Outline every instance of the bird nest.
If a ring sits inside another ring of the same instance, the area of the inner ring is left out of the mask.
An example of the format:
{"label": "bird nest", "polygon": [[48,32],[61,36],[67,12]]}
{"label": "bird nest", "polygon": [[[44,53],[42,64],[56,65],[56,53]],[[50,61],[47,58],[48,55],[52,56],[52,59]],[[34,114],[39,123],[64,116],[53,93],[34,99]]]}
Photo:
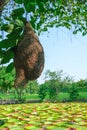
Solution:
{"label": "bird nest", "polygon": [[25,86],[28,81],[30,80],[34,80],[38,78],[41,74],[42,71],[44,67],[44,53],[42,45],[41,45],[39,40],[30,24],[31,23],[26,22],[24,32],[23,38],[21,40],[18,44],[16,50],[14,54],[14,64],[16,72],[15,87],[20,87]]}

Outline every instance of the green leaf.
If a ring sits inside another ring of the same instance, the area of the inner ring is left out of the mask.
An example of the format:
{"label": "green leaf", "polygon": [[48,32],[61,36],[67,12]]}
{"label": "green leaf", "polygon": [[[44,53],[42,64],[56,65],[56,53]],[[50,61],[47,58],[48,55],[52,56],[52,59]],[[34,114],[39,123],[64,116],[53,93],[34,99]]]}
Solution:
{"label": "green leaf", "polygon": [[0,39],[2,39],[2,35],[0,35]]}
{"label": "green leaf", "polygon": [[1,62],[1,64],[5,64],[9,62],[13,57],[14,55],[12,51],[6,51],[3,56]]}
{"label": "green leaf", "polygon": [[0,57],[3,57],[3,55],[5,52],[5,50],[1,49],[0,50]]}
{"label": "green leaf", "polygon": [[11,18],[6,16],[7,17],[4,17],[5,20],[10,21],[11,21]]}
{"label": "green leaf", "polygon": [[0,126],[4,125],[6,122],[6,120],[4,119],[2,120],[0,120]]}
{"label": "green leaf", "polygon": [[47,31],[47,27],[44,27],[43,31]]}
{"label": "green leaf", "polygon": [[22,20],[18,19],[15,20],[15,21],[17,25],[22,27],[23,29],[24,25],[24,24]]}
{"label": "green leaf", "polygon": [[77,30],[75,30],[74,29],[73,34],[77,34]]}
{"label": "green leaf", "polygon": [[44,12],[45,10],[44,6],[44,2],[40,2],[38,6],[39,6],[39,8],[40,12]]}
{"label": "green leaf", "polygon": [[18,17],[22,17],[22,15],[23,15],[25,11],[24,12],[24,8],[20,8],[13,10],[12,14],[12,18],[15,19]]}
{"label": "green leaf", "polygon": [[23,3],[23,0],[14,0],[16,3],[21,4]]}
{"label": "green leaf", "polygon": [[16,44],[16,39],[6,39],[0,42],[0,48],[5,48],[14,47]]}
{"label": "green leaf", "polygon": [[14,25],[12,24],[4,24],[1,28],[1,30],[3,30],[9,33],[11,33],[14,27]]}
{"label": "green leaf", "polygon": [[31,3],[30,0],[26,0],[25,2],[24,0],[24,5],[27,12],[32,12],[30,11],[35,12],[36,5],[35,0],[31,0],[33,1]]}
{"label": "green leaf", "polygon": [[19,40],[22,32],[22,28],[20,27],[15,27],[15,29],[9,34],[7,36],[10,42],[11,38],[12,40],[16,39],[17,40],[18,38]]}
{"label": "green leaf", "polygon": [[87,33],[87,31],[84,31],[82,34],[84,37]]}
{"label": "green leaf", "polygon": [[14,67],[13,61],[12,63],[11,63],[7,66],[6,71],[8,73],[12,71]]}

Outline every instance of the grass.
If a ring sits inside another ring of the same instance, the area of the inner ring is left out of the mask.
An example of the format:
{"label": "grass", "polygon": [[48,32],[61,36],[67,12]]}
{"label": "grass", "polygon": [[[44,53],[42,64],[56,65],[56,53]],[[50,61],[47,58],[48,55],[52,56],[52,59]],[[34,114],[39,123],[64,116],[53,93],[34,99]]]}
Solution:
{"label": "grass", "polygon": [[[39,98],[38,94],[24,94],[23,97],[24,98],[27,100],[33,100],[31,99],[35,100],[38,100]],[[6,100],[7,99],[17,99],[17,97],[15,98],[15,97],[12,93],[10,94],[0,94],[0,98]]]}
{"label": "grass", "polygon": [[87,99],[87,92],[79,92],[79,98],[83,99]]}
{"label": "grass", "polygon": [[[58,100],[61,101],[68,101],[69,99],[69,93],[62,93],[60,92],[58,96]],[[79,94],[78,99],[80,100],[84,99],[82,100],[87,100],[87,92],[79,92]]]}
{"label": "grass", "polygon": [[69,98],[69,93],[64,93],[60,92],[58,95],[58,101],[68,100]]}
{"label": "grass", "polygon": [[[64,101],[68,101],[69,99],[69,93],[65,93],[61,92],[58,94],[58,100],[59,102]],[[29,100],[39,100],[40,99],[38,94],[24,94],[23,97],[24,99]],[[10,93],[11,94],[0,94],[0,98],[2,99],[6,99],[4,100],[9,99],[17,99],[14,94]],[[87,92],[79,92],[79,96],[78,99],[80,99],[87,100]]]}

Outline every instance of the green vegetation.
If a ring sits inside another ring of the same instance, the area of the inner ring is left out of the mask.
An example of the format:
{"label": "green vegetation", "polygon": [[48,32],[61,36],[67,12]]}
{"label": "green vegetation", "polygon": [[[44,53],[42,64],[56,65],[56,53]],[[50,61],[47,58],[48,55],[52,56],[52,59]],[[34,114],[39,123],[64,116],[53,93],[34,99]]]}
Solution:
{"label": "green vegetation", "polygon": [[[0,93],[0,99],[6,100],[15,99],[17,100],[18,99],[16,95],[15,97],[15,95],[11,93],[7,94],[4,94]],[[22,97],[23,99],[30,100],[39,100],[40,99],[38,95],[39,94],[27,94],[25,93]]]}
{"label": "green vegetation", "polygon": [[58,102],[81,101],[87,101],[87,81],[85,80],[81,80],[77,82],[74,82],[73,78],[67,75],[65,75],[63,71],[53,71],[53,72],[49,70],[46,71],[44,78],[45,79],[44,83],[40,85],[35,79],[35,81],[31,81],[27,84],[26,88],[21,88],[16,89],[12,86],[14,86],[15,71],[13,71],[10,73],[6,73],[6,67],[0,67],[0,99],[7,100],[11,99],[14,100],[19,100],[23,102],[25,101],[32,100],[40,100],[46,102]]}
{"label": "green vegetation", "polygon": [[[56,97],[58,102],[65,102],[69,101],[69,93],[60,92],[57,97]],[[30,100],[40,100],[40,98],[38,94],[25,94],[24,96],[23,94],[23,99]],[[7,94],[0,94],[0,99],[4,99],[2,100],[6,99],[4,100],[13,99],[18,99],[16,98],[15,97],[13,94],[9,93],[10,94],[5,95]],[[87,92],[79,92],[78,101],[84,101],[82,102],[87,101]],[[49,101],[48,96],[42,101]]]}
{"label": "green vegetation", "polygon": [[[21,130],[40,130],[40,129],[44,130],[45,128],[48,130],[70,130],[70,128],[72,128],[76,130],[86,130],[87,128],[87,103],[83,103],[83,102],[87,102],[87,84],[86,80],[81,80],[77,82],[74,82],[73,78],[69,76],[64,74],[63,71],[53,72],[49,70],[46,72],[44,77],[45,81],[44,83],[40,85],[37,81],[33,81],[29,82],[26,88],[23,88],[22,94],[21,97],[21,101],[20,99],[18,94],[15,88],[11,87],[10,87],[12,83],[13,85],[13,80],[14,79],[10,80],[12,76],[13,78],[15,73],[14,71],[9,74],[9,78],[6,78],[8,74],[9,73],[5,73],[6,69],[7,68],[3,67],[0,70],[0,81],[2,81],[0,85],[0,97],[2,101],[10,99],[15,100],[19,100],[20,102],[17,103],[24,103],[26,104],[17,104],[11,105],[13,104],[7,105],[0,105],[0,130],[16,130],[14,129]],[[32,101],[30,100],[37,101],[41,99],[42,103],[36,103],[30,104],[32,103],[26,103],[27,100],[28,101]],[[2,104],[4,104],[3,101]],[[5,89],[4,91],[2,90]]]}
{"label": "green vegetation", "polygon": [[[87,26],[86,28],[87,22],[86,17],[87,17],[86,13],[87,11],[86,6],[87,8],[87,2],[83,1],[79,1],[75,0],[76,1],[69,0],[71,1],[54,0],[56,1],[49,0],[41,1],[37,0],[31,1],[26,2],[22,0],[15,0],[12,2],[8,0],[1,0],[0,7],[0,21],[1,25],[0,30],[1,33],[0,38],[0,64],[4,64],[8,63],[6,67],[1,67],[0,65],[0,95],[3,100],[4,96],[1,95],[5,95],[6,99],[13,99],[24,100],[28,99],[31,94],[37,94],[39,98],[42,101],[58,102],[61,101],[77,101],[81,99],[86,100],[86,98],[83,93],[87,91],[87,81],[85,80],[81,80],[77,82],[74,82],[72,77],[65,75],[64,75],[63,71],[53,72],[52,73],[49,69],[45,74],[45,81],[43,84],[39,85],[37,81],[33,81],[29,82],[26,88],[17,88],[15,89],[13,88],[14,84],[15,74],[13,60],[12,60],[14,56],[14,47],[16,47],[21,39],[22,39],[24,32],[24,27],[26,20],[31,23],[31,24],[36,32],[40,35],[42,33],[46,31],[51,27],[52,28],[53,26],[58,27],[65,27],[69,29],[73,28],[73,33],[76,34],[77,32],[81,32],[83,36],[87,34]],[[61,98],[61,93],[63,93],[62,97]],[[1,35],[4,33],[5,31],[5,35]],[[11,96],[6,96],[9,95]]]}
{"label": "green vegetation", "polygon": [[[53,72],[49,70],[45,73],[45,80],[43,84],[39,85],[37,81],[33,81],[29,82],[26,88],[19,88],[15,89],[14,87],[15,71],[13,70],[14,66],[13,61],[14,54],[13,49],[18,43],[22,39],[24,31],[24,26],[26,19],[30,22],[34,29],[39,35],[47,30],[51,27],[55,26],[56,27],[65,27],[69,29],[73,29],[73,33],[81,32],[83,36],[87,34],[87,1],[76,0],[72,1],[72,0],[67,1],[59,0],[51,1],[53,0],[41,0],[43,1],[37,0],[32,1],[22,0],[13,0],[12,2],[9,0],[0,0],[0,26],[1,24],[0,31],[1,35],[0,36],[0,64],[4,64],[8,63],[6,67],[0,66],[0,96],[1,100],[16,99],[22,101],[34,99],[40,100],[46,102],[54,102],[54,103],[27,104],[7,105],[0,105],[0,130],[46,130],[44,129],[51,130],[87,130],[87,103],[74,103],[78,101],[87,101],[87,80],[81,80],[77,82],[74,82],[73,78],[64,74],[63,71]],[[69,101],[73,103],[56,103],[55,102],[69,102]]]}
{"label": "green vegetation", "polygon": [[[87,3],[86,1],[78,0],[73,0],[75,1],[69,0],[70,1],[62,0],[54,0],[56,1],[49,0],[45,0],[39,1],[41,0],[35,0],[31,1],[27,0],[27,2],[24,0],[13,0],[12,2],[9,0],[1,0],[0,3],[0,26],[1,24],[0,31],[1,32],[0,39],[0,54],[1,64],[4,64],[9,63],[7,68],[7,72],[13,71],[12,70],[14,66],[13,61],[10,59],[13,59],[14,55],[13,49],[19,42],[22,39],[24,30],[25,21],[27,20],[30,22],[34,29],[39,35],[44,32],[55,26],[56,28],[61,27],[65,27],[70,30],[71,29],[75,35],[77,32],[81,32],[81,33],[83,36],[87,34]],[[4,31],[7,35],[3,35]],[[8,62],[11,60],[13,62]]]}

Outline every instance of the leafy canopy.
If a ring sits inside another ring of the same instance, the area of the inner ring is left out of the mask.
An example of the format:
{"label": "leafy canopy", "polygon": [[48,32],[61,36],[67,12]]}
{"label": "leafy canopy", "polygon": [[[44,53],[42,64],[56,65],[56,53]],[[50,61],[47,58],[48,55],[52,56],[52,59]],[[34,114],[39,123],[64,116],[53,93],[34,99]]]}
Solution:
{"label": "leafy canopy", "polygon": [[15,75],[14,70],[10,73],[5,73],[6,69],[6,67],[0,67],[0,92],[6,92],[10,89],[11,89],[14,84],[14,79]]}
{"label": "leafy canopy", "polygon": [[[2,13],[0,13],[1,17],[0,21],[1,23],[1,29],[0,27],[1,32],[5,32],[6,35],[3,39],[3,35],[0,36],[1,40],[0,41],[0,52],[1,64],[5,64],[9,62],[13,57],[14,53],[10,49],[17,45],[19,40],[21,40],[22,36],[23,36],[24,26],[26,19],[31,23],[36,32],[37,32],[40,36],[41,32],[47,31],[49,27],[53,27],[53,26],[57,27],[61,27],[61,26],[65,27],[69,29],[72,29],[74,34],[78,33],[76,32],[81,32],[83,36],[87,34],[87,2],[83,0],[60,0],[31,0],[33,1],[27,0],[16,0],[12,1],[8,0],[4,0],[9,3],[5,6],[4,7]],[[13,67],[13,63],[9,64],[8,70],[11,71]]]}

